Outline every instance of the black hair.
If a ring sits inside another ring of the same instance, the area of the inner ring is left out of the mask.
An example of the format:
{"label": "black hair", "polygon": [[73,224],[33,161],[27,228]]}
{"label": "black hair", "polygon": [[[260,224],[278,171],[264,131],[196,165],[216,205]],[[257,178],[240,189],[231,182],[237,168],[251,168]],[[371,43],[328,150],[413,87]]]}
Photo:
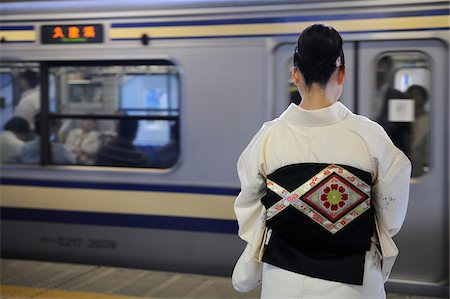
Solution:
{"label": "black hair", "polygon": [[294,66],[298,68],[304,78],[306,86],[309,87],[314,83],[318,83],[324,89],[331,75],[337,68],[345,68],[345,59],[342,47],[343,41],[339,33],[333,27],[320,24],[315,24],[306,28],[301,34],[298,39],[297,46],[294,55]]}
{"label": "black hair", "polygon": [[406,90],[406,94],[410,96],[412,96],[413,91],[414,92],[417,92],[421,94],[423,99],[426,101],[427,97],[428,97],[428,93],[426,89],[422,86],[418,85],[412,85]]}
{"label": "black hair", "polygon": [[28,134],[30,129],[28,121],[21,117],[16,116],[7,121],[4,126],[4,130],[14,132],[12,133],[21,134]]}
{"label": "black hair", "polygon": [[118,136],[129,140],[133,140],[135,137],[137,132],[138,126],[139,125],[137,120],[130,119],[126,119],[120,121],[117,127],[117,132]]}
{"label": "black hair", "polygon": [[387,55],[383,56],[380,60],[379,58],[378,65],[386,65],[386,66],[389,70],[392,66],[393,62],[391,57],[392,56]]}
{"label": "black hair", "polygon": [[24,79],[28,84],[30,87],[31,88],[35,88],[39,83],[39,78],[38,73],[32,70],[28,69],[26,70],[20,74],[20,77]]}

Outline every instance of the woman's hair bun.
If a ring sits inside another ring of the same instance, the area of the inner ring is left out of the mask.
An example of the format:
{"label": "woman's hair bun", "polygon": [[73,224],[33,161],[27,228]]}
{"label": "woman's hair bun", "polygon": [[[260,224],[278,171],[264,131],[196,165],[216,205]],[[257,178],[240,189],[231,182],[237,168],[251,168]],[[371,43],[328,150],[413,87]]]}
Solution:
{"label": "woman's hair bun", "polygon": [[320,24],[314,24],[314,25],[307,27],[301,34],[298,40],[294,55],[294,66],[298,68],[304,77],[306,86],[310,87],[313,83],[317,83],[324,88],[332,73],[335,71],[336,67],[344,67],[345,62],[344,54],[342,48],[343,42],[339,33],[331,26]]}

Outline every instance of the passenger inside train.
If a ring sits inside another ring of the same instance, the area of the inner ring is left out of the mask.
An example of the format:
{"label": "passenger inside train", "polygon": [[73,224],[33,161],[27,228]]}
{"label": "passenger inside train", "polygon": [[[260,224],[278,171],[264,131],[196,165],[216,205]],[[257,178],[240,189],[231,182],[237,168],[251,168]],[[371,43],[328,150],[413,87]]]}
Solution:
{"label": "passenger inside train", "polygon": [[121,120],[117,127],[117,136],[105,145],[99,150],[96,162],[97,165],[112,166],[148,167],[152,162],[146,154],[146,153],[134,145],[133,142],[136,137],[138,126],[138,121],[134,120]]}
{"label": "passenger inside train", "polygon": [[392,100],[405,99],[406,95],[402,92],[394,87],[393,83],[394,67],[392,59],[390,56],[383,56],[378,62],[377,67],[376,80],[377,86],[376,97],[374,103],[374,113],[375,119],[379,124],[383,126],[388,134],[392,139],[395,145],[398,147],[409,157],[410,151],[409,144],[411,137],[411,128],[409,122],[405,122],[393,121],[393,119],[389,117],[390,104]]}
{"label": "passenger inside train", "polygon": [[[41,122],[41,115],[39,112],[35,117],[34,126],[36,135],[33,140],[26,143],[23,147],[21,153],[21,162],[27,164],[41,164],[41,138],[40,134]],[[58,164],[74,164],[76,161],[76,157],[62,144],[55,140],[50,142],[50,154],[49,158],[51,163]],[[52,119],[49,123],[51,133],[56,131],[55,127],[55,123]]]}
{"label": "passenger inside train", "polygon": [[414,166],[412,172],[413,176],[416,177],[426,172],[429,166],[428,163],[428,130],[429,118],[427,109],[428,97],[428,92],[423,86],[417,85],[411,85],[406,92],[409,98],[414,99],[415,103],[415,110],[414,108],[415,118],[412,127],[412,136],[413,136],[411,144],[411,160],[414,161]]}
{"label": "passenger inside train", "polygon": [[29,136],[30,131],[28,122],[24,118],[17,116],[12,118],[5,124],[3,133],[0,134],[0,147],[1,163],[16,163],[20,161],[20,157],[22,148],[27,140]]}
{"label": "passenger inside train", "polygon": [[16,107],[15,108],[14,115],[22,117],[27,120],[29,124],[31,129],[34,129],[34,118],[36,114],[40,112],[40,97],[39,78],[38,74],[34,71],[30,69],[27,69],[20,74],[19,80],[21,91],[21,97]]}
{"label": "passenger inside train", "polygon": [[86,165],[90,165],[94,164],[96,155],[101,145],[100,133],[96,129],[96,121],[89,119],[84,119],[79,122],[80,126],[71,130],[65,142],[65,146],[75,155],[78,164]]}

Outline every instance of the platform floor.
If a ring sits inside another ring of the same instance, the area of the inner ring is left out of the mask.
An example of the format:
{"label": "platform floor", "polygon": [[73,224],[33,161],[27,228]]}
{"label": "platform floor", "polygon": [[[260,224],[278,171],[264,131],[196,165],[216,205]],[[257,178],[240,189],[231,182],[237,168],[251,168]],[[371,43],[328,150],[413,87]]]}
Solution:
{"label": "platform floor", "polygon": [[[260,288],[245,294],[236,292],[232,287],[230,278],[223,277],[131,269],[88,265],[84,265],[5,259],[0,259],[0,298],[9,299],[29,298],[38,299],[64,299],[69,298],[94,299],[173,298],[233,299],[244,298],[248,299],[259,298]],[[388,299],[432,299],[428,297],[409,296],[398,294],[388,294]]]}

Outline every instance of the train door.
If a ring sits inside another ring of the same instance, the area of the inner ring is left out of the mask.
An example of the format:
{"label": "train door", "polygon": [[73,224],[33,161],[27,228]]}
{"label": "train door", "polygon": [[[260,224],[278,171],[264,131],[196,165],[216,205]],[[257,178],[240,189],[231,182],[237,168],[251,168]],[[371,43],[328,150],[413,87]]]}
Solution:
{"label": "train door", "polygon": [[[20,159],[20,149],[24,143],[31,140],[35,135],[35,128],[34,115],[40,112],[40,92],[41,88],[39,79],[40,67],[38,63],[34,62],[2,62],[0,64],[0,162],[0,166],[18,163]],[[37,164],[34,160],[29,164]],[[38,149],[39,144],[35,143]]]}
{"label": "train door", "polygon": [[355,102],[358,108],[358,113],[375,120],[383,126],[396,145],[406,153],[412,162],[413,168],[409,205],[406,220],[400,233],[395,237],[400,253],[391,276],[391,281],[395,282],[421,285],[426,288],[437,288],[448,281],[448,246],[449,242],[448,219],[449,215],[447,187],[448,177],[448,158],[446,151],[449,135],[447,124],[448,98],[445,92],[448,84],[447,54],[445,45],[437,40],[391,41],[363,42],[359,43],[357,64],[359,75],[358,94]]}
{"label": "train door", "polygon": [[[280,45],[275,49],[274,60],[274,80],[271,82],[275,82],[274,95],[270,100],[272,101],[273,113],[272,117],[278,117],[287,107],[292,102],[297,102],[301,99],[296,88],[291,79],[291,72],[290,70],[293,65],[293,55],[296,44],[294,43],[286,43]],[[345,62],[347,67],[346,82],[340,101],[344,103],[349,109],[354,110],[354,79],[354,44],[350,42],[344,44]]]}

